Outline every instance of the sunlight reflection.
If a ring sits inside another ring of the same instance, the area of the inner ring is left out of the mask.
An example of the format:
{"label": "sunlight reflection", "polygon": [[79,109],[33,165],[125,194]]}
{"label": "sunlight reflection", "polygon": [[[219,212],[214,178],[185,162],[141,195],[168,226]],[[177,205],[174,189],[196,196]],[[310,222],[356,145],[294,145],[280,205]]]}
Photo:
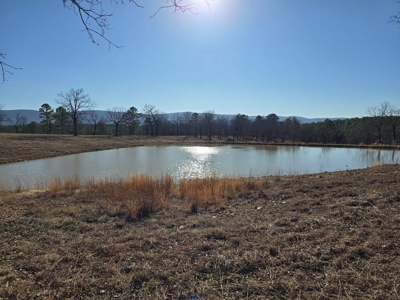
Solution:
{"label": "sunlight reflection", "polygon": [[193,156],[193,159],[196,159],[202,161],[206,160],[212,155],[214,155],[220,153],[221,151],[220,149],[211,147],[200,146],[192,147],[182,147],[182,149]]}
{"label": "sunlight reflection", "polygon": [[177,167],[177,173],[175,176],[179,178],[202,178],[214,175],[216,175],[216,165],[214,161],[214,156],[220,153],[221,149],[210,147],[197,146],[195,147],[181,147],[180,149],[184,152],[187,157],[182,164]]}

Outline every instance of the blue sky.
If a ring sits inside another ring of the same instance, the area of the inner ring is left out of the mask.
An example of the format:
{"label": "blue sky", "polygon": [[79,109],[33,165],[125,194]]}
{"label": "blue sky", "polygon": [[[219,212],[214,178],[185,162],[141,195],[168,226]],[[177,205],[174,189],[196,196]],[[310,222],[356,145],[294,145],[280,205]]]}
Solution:
{"label": "blue sky", "polygon": [[62,0],[1,0],[0,5],[0,53],[7,53],[6,62],[22,69],[14,71],[0,87],[0,102],[4,109],[38,109],[45,102],[56,108],[57,93],[80,87],[97,103],[97,109],[135,106],[141,111],[145,104],[152,104],[161,111],[168,113],[184,111],[201,112],[212,110],[221,114],[267,115],[272,112],[282,116],[325,117],[358,117],[366,115],[366,109],[386,101],[400,108],[400,26],[388,23],[389,17],[400,10],[400,4],[395,0],[216,0],[211,3],[211,10],[200,0],[193,9],[200,14],[174,13],[170,10],[162,10],[153,18],[149,18],[166,0],[139,0],[146,8],[141,9],[126,1],[124,5],[112,6],[106,1],[105,10],[114,13],[109,19],[112,29],[107,32],[107,37],[122,48],[110,48],[104,40],[97,38],[99,46],[91,43],[78,18],[70,10],[63,8]]}

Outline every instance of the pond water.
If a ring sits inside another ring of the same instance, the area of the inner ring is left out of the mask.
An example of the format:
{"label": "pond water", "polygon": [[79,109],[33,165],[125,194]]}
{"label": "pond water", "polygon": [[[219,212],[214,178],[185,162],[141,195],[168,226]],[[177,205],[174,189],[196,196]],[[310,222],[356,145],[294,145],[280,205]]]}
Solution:
{"label": "pond water", "polygon": [[49,179],[71,177],[77,174],[83,181],[92,178],[113,178],[118,179],[134,173],[147,173],[157,177],[168,173],[176,179],[202,177],[214,175],[221,176],[255,176],[300,174],[363,168],[369,167],[379,163],[400,164],[400,150],[387,150],[342,148],[287,146],[230,146],[174,146],[152,147],[139,147],[100,151],[10,164],[0,165],[0,181],[4,189],[14,188],[17,183],[24,188],[33,188],[34,186],[45,187]]}

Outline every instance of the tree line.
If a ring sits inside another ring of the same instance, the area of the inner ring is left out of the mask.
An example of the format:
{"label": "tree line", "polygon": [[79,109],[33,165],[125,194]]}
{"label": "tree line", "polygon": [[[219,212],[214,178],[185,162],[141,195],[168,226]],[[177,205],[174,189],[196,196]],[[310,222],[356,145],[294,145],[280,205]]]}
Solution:
{"label": "tree line", "polygon": [[72,89],[65,93],[59,93],[57,102],[58,106],[54,109],[48,103],[44,103],[39,109],[39,116],[43,120],[39,123],[33,121],[29,123],[27,118],[17,113],[12,119],[3,112],[0,104],[0,130],[6,132],[25,133],[107,135],[183,136],[209,140],[216,139],[222,139],[232,142],[261,142],[280,143],[284,142],[296,143],[345,144],[400,144],[400,110],[388,102],[383,102],[378,106],[368,108],[366,117],[333,120],[327,119],[321,122],[307,123],[302,123],[294,116],[281,121],[277,115],[273,113],[263,116],[259,115],[252,119],[246,114],[239,114],[232,116],[218,115],[211,110],[200,113],[187,112],[168,115],[159,111],[154,105],[148,104],[140,111],[133,105],[128,109],[120,107],[107,108],[106,115],[101,116],[94,110],[96,103],[81,89]]}

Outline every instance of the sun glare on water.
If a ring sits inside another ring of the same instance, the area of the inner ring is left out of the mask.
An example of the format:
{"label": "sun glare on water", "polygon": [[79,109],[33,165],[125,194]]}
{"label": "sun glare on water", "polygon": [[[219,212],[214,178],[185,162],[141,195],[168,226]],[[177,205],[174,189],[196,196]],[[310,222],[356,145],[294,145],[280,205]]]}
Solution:
{"label": "sun glare on water", "polygon": [[207,160],[210,156],[220,153],[221,150],[216,148],[208,147],[197,146],[195,147],[182,147],[182,149],[188,153],[193,156],[194,159],[201,161]]}
{"label": "sun glare on water", "polygon": [[198,146],[194,147],[180,147],[187,157],[177,169],[177,174],[174,175],[178,178],[202,178],[214,175],[215,171],[215,167],[213,164],[213,157],[218,154],[222,151],[221,149],[212,147],[207,147]]}

